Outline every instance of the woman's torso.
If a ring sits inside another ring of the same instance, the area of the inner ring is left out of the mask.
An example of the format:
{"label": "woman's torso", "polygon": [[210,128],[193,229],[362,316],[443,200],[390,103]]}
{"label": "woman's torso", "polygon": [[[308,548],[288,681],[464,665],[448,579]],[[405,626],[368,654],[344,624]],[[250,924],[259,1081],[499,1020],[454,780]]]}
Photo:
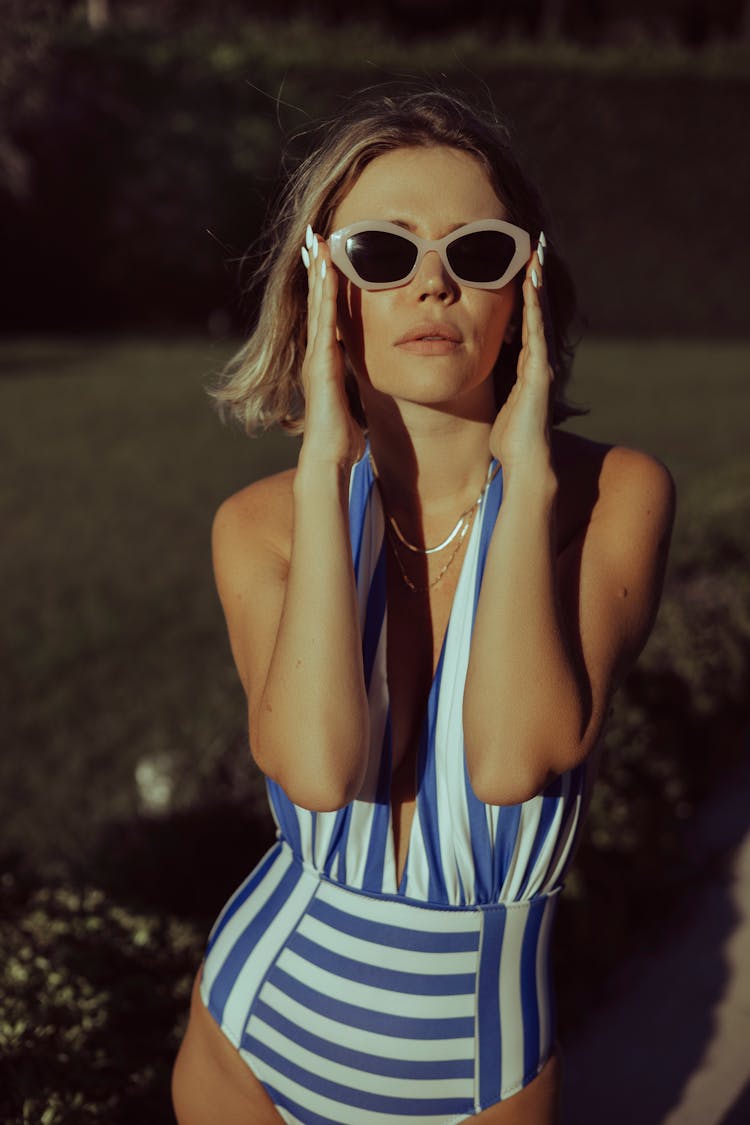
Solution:
{"label": "woman's torso", "polygon": [[[555,780],[546,790],[522,805],[505,808],[481,805],[473,795],[463,760],[461,702],[474,613],[486,553],[502,500],[502,474],[493,481],[462,550],[439,583],[426,592],[415,593],[405,586],[384,531],[382,504],[366,457],[353,470],[350,503],[352,550],[357,577],[372,731],[369,774],[357,801],[333,813],[313,813],[293,806],[276,784],[269,782],[270,801],[281,832],[303,859],[331,879],[376,893],[395,893],[454,906],[526,898],[557,888],[570,861],[590,789],[594,763],[588,763]],[[563,433],[555,433],[553,446],[560,480],[557,533],[563,595],[575,589],[576,552],[568,546],[580,540],[594,509],[604,448]],[[280,503],[270,505],[282,551],[291,528],[291,473],[264,483],[277,490]]]}
{"label": "woman's torso", "polygon": [[[416,608],[389,573],[381,505],[365,461],[352,473],[350,529],[359,600],[372,738],[368,776],[357,799],[336,812],[316,813],[294,806],[273,781],[267,786],[282,837],[228,901],[212,930],[201,979],[202,1002],[281,1112],[291,1111],[293,1120],[361,1120],[361,1099],[395,1123],[419,1111],[439,1125],[472,1118],[486,1108],[490,1120],[552,1121],[556,1069],[548,1062],[555,1046],[554,1009],[549,979],[549,943],[560,883],[573,850],[593,770],[584,764],[520,806],[485,806],[472,794],[464,762],[461,714],[463,682],[483,561],[502,500],[502,477],[494,480],[454,569]],[[596,471],[579,467],[592,446],[573,447],[575,472],[566,472],[562,448],[559,537],[563,584],[574,587],[576,531],[592,517],[580,497],[596,495]],[[292,473],[260,482],[248,531],[269,545],[282,582],[293,527]],[[376,1077],[397,1072],[401,1077],[397,1107],[392,1078]]]}

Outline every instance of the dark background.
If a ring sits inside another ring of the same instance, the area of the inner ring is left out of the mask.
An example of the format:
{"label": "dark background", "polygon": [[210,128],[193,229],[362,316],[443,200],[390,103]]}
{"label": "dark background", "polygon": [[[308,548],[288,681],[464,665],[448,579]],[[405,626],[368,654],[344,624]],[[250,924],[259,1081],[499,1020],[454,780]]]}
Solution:
{"label": "dark background", "polygon": [[550,204],[559,238],[580,285],[582,307],[594,333],[744,334],[746,330],[742,220],[750,177],[746,128],[750,113],[750,84],[747,79],[748,4],[738,2],[578,0],[473,4],[470,22],[461,6],[441,0],[358,4],[355,25],[348,6],[324,0],[314,4],[220,1],[209,6],[181,0],[152,4],[97,0],[84,4],[4,1],[0,71],[0,207],[5,285],[0,324],[5,330],[242,329],[252,311],[239,306],[236,262],[252,242],[282,177],[280,150],[291,163],[304,151],[311,128],[360,88],[387,81],[446,84],[467,93],[508,120],[523,157]]}
{"label": "dark background", "polygon": [[[556,234],[578,283],[586,330],[575,369],[573,396],[593,406],[581,432],[639,446],[665,458],[677,479],[681,502],[665,596],[653,639],[617,698],[587,833],[561,905],[556,962],[563,1039],[574,1044],[616,992],[615,973],[637,953],[670,949],[701,884],[719,895],[707,947],[689,963],[698,998],[677,1027],[669,1026],[669,1067],[655,1049],[643,1066],[653,1109],[630,1118],[659,1125],[706,1049],[731,972],[722,950],[739,917],[716,873],[746,825],[717,811],[723,786],[736,794],[747,743],[750,666],[750,460],[747,449],[748,336],[745,217],[750,190],[747,123],[750,118],[750,4],[737,2],[577,0],[460,5],[439,0],[348,6],[338,3],[168,2],[0,0],[0,230],[3,276],[0,328],[0,517],[5,549],[1,554],[0,801],[0,1121],[152,1123],[167,1121],[168,1074],[184,1022],[190,985],[215,913],[272,839],[261,780],[249,761],[243,704],[212,583],[208,544],[211,515],[229,491],[294,461],[296,443],[274,434],[252,442],[217,425],[204,391],[251,319],[252,256],[241,262],[290,166],[305,152],[316,124],[364,87],[394,82],[454,88],[503,115],[552,210]],[[611,1078],[625,1121],[630,1089],[624,1068]],[[569,1122],[590,1125],[577,1095]],[[700,827],[720,820],[720,845]],[[618,1049],[602,1037],[609,1063]]]}

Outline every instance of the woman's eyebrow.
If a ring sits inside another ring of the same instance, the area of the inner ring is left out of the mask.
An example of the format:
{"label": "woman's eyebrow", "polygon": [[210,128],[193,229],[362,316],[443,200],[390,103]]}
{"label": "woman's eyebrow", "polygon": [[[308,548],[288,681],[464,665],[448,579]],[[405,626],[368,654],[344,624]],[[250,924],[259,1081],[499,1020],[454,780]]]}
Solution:
{"label": "woman's eyebrow", "polygon": [[417,224],[413,223],[408,220],[402,219],[395,217],[389,217],[384,221],[390,222],[397,226],[399,226],[413,233],[416,231]]}
{"label": "woman's eyebrow", "polygon": [[[417,224],[405,219],[397,218],[393,217],[386,220],[411,232],[416,234]],[[444,236],[450,234],[466,225],[471,220],[461,220],[448,227],[445,232]]]}

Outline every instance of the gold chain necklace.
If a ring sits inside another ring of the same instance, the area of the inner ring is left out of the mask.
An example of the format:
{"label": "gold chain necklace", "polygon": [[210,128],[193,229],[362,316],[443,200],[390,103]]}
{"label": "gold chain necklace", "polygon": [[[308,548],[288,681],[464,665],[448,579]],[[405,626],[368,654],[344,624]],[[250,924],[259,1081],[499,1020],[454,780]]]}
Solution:
{"label": "gold chain necklace", "polygon": [[[470,517],[481,503],[482,499],[494,476],[493,463],[490,462],[485,482],[476,500],[460,515],[456,524],[447,537],[437,545],[427,548],[412,544],[403,534],[394,516],[385,512],[385,507],[383,503],[383,509],[390,527],[400,543],[413,553],[424,555],[430,555],[438,553],[450,545],[457,536],[463,539],[470,522]],[[371,451],[368,454],[373,474],[378,484],[380,479]]]}
{"label": "gold chain necklace", "polygon": [[[456,558],[473,521],[474,514],[478,505],[475,503],[468,511],[465,523],[459,535],[457,544],[446,562],[435,577],[425,585],[418,585],[414,583],[407,573],[398,552],[396,540],[391,532],[390,527],[386,524],[386,529],[388,533],[388,538],[404,584],[413,593],[424,593],[436,586],[442,579],[449,568]],[[428,554],[427,550],[421,553]]]}

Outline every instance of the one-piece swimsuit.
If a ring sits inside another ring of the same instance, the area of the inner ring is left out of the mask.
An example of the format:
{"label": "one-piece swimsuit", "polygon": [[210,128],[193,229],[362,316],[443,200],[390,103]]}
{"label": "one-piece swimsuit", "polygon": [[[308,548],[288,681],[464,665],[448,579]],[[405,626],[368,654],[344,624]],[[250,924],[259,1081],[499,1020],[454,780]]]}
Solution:
{"label": "one-piece swimsuit", "polygon": [[502,472],[497,472],[480,501],[470,533],[419,740],[416,769],[416,802],[403,875],[397,882],[391,797],[392,763],[387,665],[386,538],[382,504],[367,454],[352,468],[349,509],[353,565],[356,575],[371,736],[368,770],[358,798],[336,812],[313,812],[293,804],[276,782],[268,781],[268,795],[278,831],[277,842],[231,897],[213,927],[202,972],[201,995],[209,1011],[266,1089],[284,1122],[305,1125],[455,1125],[519,1091],[539,1073],[555,1046],[555,1020],[549,962],[550,934],[560,889],[575,848],[592,782],[592,760],[562,775],[539,794],[516,806],[481,803],[471,788],[464,755],[462,705],[473,623],[490,540],[502,502]]}

